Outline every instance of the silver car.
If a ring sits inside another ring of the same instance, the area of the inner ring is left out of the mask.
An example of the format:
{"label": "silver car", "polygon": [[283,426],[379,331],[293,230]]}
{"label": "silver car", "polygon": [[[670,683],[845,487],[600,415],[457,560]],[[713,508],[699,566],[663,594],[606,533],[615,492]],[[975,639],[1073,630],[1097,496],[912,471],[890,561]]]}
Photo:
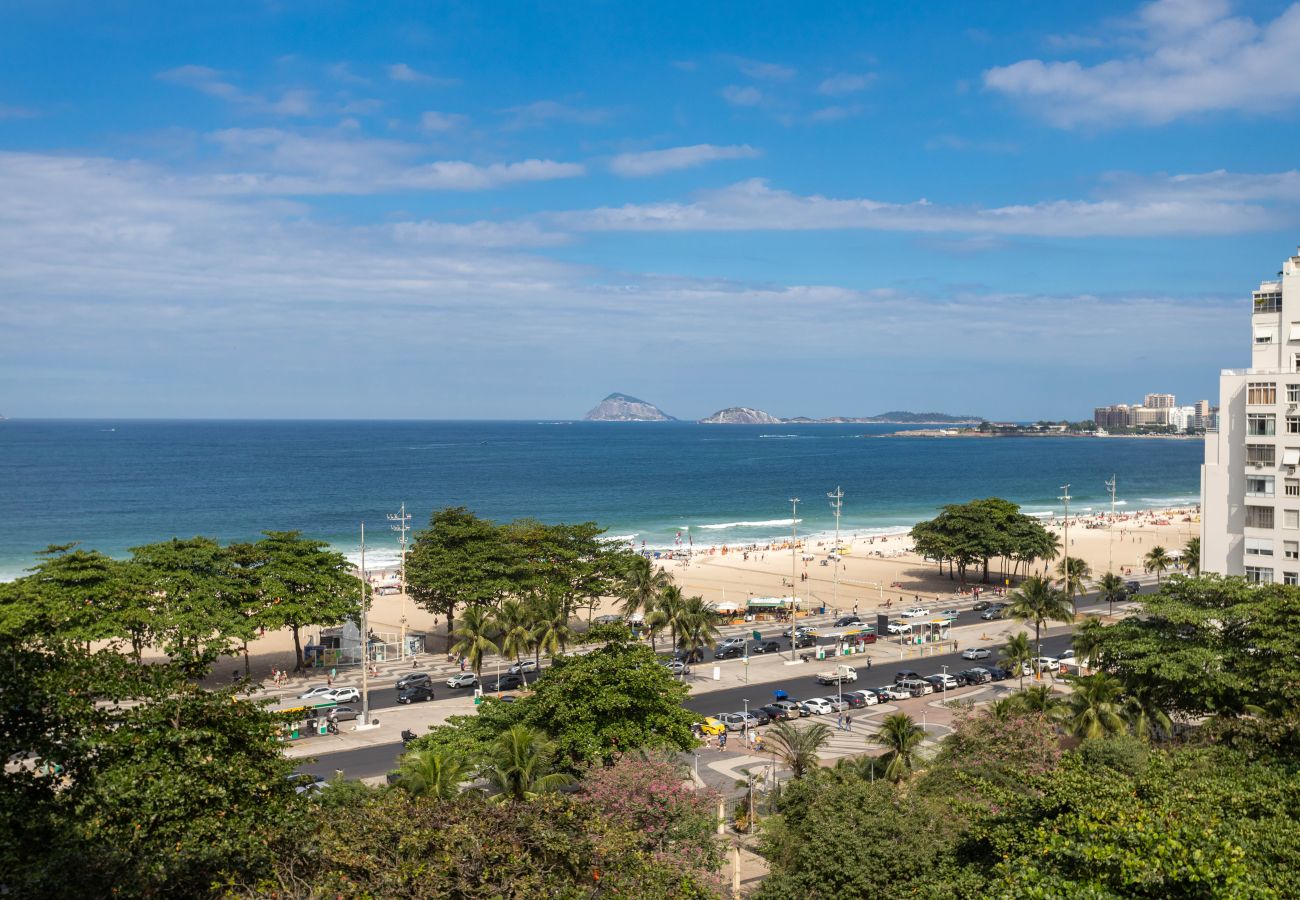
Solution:
{"label": "silver car", "polygon": [[829,696],[821,699],[835,712],[843,712],[851,708],[849,703],[835,696]]}

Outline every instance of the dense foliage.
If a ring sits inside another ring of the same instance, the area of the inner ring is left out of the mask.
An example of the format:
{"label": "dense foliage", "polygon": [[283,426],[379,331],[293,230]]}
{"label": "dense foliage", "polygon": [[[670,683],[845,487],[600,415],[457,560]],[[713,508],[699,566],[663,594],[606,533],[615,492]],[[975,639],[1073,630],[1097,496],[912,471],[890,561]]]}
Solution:
{"label": "dense foliage", "polygon": [[981,567],[981,581],[988,583],[990,560],[1001,558],[1012,563],[1012,573],[1039,560],[1050,560],[1056,556],[1057,539],[1035,518],[1021,513],[1017,504],[1000,498],[986,498],[963,504],[948,504],[935,519],[916,524],[911,531],[916,551],[924,557],[949,564],[961,581],[965,583],[968,567]]}

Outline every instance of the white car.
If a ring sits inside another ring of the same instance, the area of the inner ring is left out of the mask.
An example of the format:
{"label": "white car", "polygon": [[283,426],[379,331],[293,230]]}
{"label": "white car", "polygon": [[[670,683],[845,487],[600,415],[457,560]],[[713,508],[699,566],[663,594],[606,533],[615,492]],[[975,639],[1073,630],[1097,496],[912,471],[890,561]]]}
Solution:
{"label": "white car", "polygon": [[445,684],[450,688],[469,688],[478,685],[478,677],[472,672],[462,672],[447,678]]}
{"label": "white car", "polygon": [[1075,657],[1075,653],[1073,649],[1065,649],[1060,655],[1059,659],[1064,662],[1068,660],[1073,661]]}
{"label": "white car", "polygon": [[868,706],[877,705],[881,700],[872,689],[862,689],[850,693],[862,699],[864,706]]}
{"label": "white car", "polygon": [[886,685],[871,689],[881,701],[898,701],[910,699],[912,695],[908,692],[902,690],[893,685]]}
{"label": "white car", "polygon": [[990,657],[991,651],[986,648],[970,647],[960,653],[963,659],[974,660],[985,659]]}
{"label": "white car", "polygon": [[889,621],[887,628],[888,633],[894,635],[910,634],[913,629],[911,624]]}
{"label": "white car", "polygon": [[315,686],[298,695],[298,699],[312,699],[325,696],[331,692],[333,688],[326,686]]}
{"label": "white car", "polygon": [[804,707],[808,709],[811,715],[815,715],[828,714],[834,711],[830,705],[825,699],[819,698],[813,698],[803,701]]}
{"label": "white car", "polygon": [[512,674],[517,674],[521,673],[528,674],[536,673],[538,670],[538,663],[534,660],[524,660],[511,666],[508,671]]}
{"label": "white car", "polygon": [[909,618],[928,617],[931,611],[926,608],[917,606],[909,609],[902,613],[904,617]]}
{"label": "white car", "polygon": [[332,701],[336,703],[359,702],[361,698],[360,691],[354,687],[346,687],[342,688],[335,688],[320,696],[324,699]]}
{"label": "white car", "polygon": [[1060,660],[1050,657],[1040,657],[1037,661],[1038,666],[1042,671],[1055,672],[1060,671]]}

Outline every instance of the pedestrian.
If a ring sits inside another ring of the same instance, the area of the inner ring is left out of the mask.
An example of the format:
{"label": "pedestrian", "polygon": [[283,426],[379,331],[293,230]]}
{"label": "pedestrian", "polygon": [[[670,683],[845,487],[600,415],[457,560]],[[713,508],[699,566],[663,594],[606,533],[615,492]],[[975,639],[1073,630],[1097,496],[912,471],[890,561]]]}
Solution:
{"label": "pedestrian", "polygon": [[870,670],[872,666],[872,659],[869,655],[866,660],[866,669]]}
{"label": "pedestrian", "polygon": [[331,673],[327,673],[327,687],[332,687],[333,677],[331,669]]}
{"label": "pedestrian", "polygon": [[466,659],[462,656],[459,661],[460,669],[462,673],[466,670]]}
{"label": "pedestrian", "polygon": [[836,730],[843,730],[843,722],[844,716],[838,713],[837,718]]}
{"label": "pedestrian", "polygon": [[847,715],[844,718],[844,730],[851,733],[852,729],[852,725],[851,716]]}
{"label": "pedestrian", "polygon": [[718,735],[719,750],[725,751],[727,742],[727,733],[725,730]]}
{"label": "pedestrian", "polygon": [[331,667],[330,676],[331,680],[337,677],[336,667]]}

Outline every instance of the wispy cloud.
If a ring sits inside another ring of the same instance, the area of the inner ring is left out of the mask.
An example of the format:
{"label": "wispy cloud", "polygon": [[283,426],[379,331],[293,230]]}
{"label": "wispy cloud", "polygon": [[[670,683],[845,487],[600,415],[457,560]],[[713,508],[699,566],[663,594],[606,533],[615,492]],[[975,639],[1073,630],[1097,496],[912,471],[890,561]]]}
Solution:
{"label": "wispy cloud", "polygon": [[762,102],[764,96],[760,90],[752,86],[740,86],[732,85],[724,88],[721,92],[722,98],[733,106],[750,107],[756,106]]}
{"label": "wispy cloud", "polygon": [[426,111],[421,116],[420,124],[422,129],[427,132],[442,133],[454,131],[463,127],[468,121],[467,117],[460,114]]}
{"label": "wispy cloud", "polygon": [[296,117],[312,116],[317,112],[314,92],[302,89],[286,89],[273,98],[260,93],[244,91],[230,80],[226,73],[202,65],[186,65],[159,72],[157,77],[161,80],[191,88],[202,93],[257,112]]}
{"label": "wispy cloud", "polygon": [[0,120],[12,120],[33,118],[38,116],[37,111],[28,107],[19,106],[0,103]]}
{"label": "wispy cloud", "polygon": [[502,112],[510,117],[505,126],[510,129],[524,129],[544,126],[554,122],[589,125],[607,122],[613,116],[613,110],[607,108],[591,107],[578,107],[558,101],[546,99],[520,106],[507,108]]}
{"label": "wispy cloud", "polygon": [[792,67],[786,65],[747,59],[736,59],[736,63],[740,71],[747,76],[752,78],[773,81],[785,81],[791,79],[797,74],[797,70]]}
{"label": "wispy cloud", "polygon": [[405,83],[447,86],[459,83],[457,79],[438,77],[419,71],[405,63],[397,63],[386,66],[386,72],[392,81]]}
{"label": "wispy cloud", "polygon": [[1228,0],[1157,0],[1140,8],[1134,20],[1117,25],[1114,38],[1138,37],[1138,51],[1091,65],[1075,61],[1025,60],[984,72],[984,86],[1021,102],[1049,122],[1060,127],[1109,126],[1125,123],[1160,125],[1191,116],[1228,111],[1267,113],[1291,108],[1300,97],[1296,60],[1300,37],[1300,4],[1292,4],[1272,21],[1262,25],[1247,17],[1233,16]]}
{"label": "wispy cloud", "polygon": [[818,86],[818,92],[825,95],[835,96],[862,91],[868,88],[875,79],[874,74],[861,74],[841,73],[824,79]]}
{"label": "wispy cloud", "polygon": [[970,151],[1000,154],[1015,153],[1019,151],[1019,146],[1012,142],[993,141],[972,139],[950,134],[943,134],[927,140],[924,145],[927,150],[941,150]]}
{"label": "wispy cloud", "polygon": [[1014,235],[1067,237],[1215,235],[1245,233],[1293,225],[1300,219],[1300,173],[1289,171],[1267,175],[1243,176],[1220,173],[1151,178],[1112,176],[1100,187],[1097,199],[1062,199],[993,207],[942,205],[923,199],[902,203],[863,198],[847,199],[798,194],[776,189],[760,178],[744,181],[719,190],[704,192],[695,201],[628,205],[554,214],[553,220],[563,228],[602,231],[748,231],[863,230],[937,234]]}
{"label": "wispy cloud", "polygon": [[619,154],[610,161],[610,168],[614,173],[628,177],[644,177],[703,165],[714,161],[752,158],[758,156],[759,152],[748,145],[737,145],[723,146],[708,144],[700,144],[644,152]]}

